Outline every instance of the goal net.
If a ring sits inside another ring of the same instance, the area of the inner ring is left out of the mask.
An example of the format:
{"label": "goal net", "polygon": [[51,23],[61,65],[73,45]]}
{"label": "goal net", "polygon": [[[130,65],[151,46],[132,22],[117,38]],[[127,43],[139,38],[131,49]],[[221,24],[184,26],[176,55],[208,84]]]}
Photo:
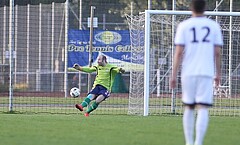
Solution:
{"label": "goal net", "polygon": [[[73,11],[67,0],[65,3],[37,4],[19,5],[15,4],[0,6],[0,113],[4,112],[25,113],[78,114],[79,110],[75,108],[75,104],[82,102],[87,95],[88,87],[92,86],[94,79],[88,80],[88,73],[75,71],[70,64],[70,57],[73,56],[73,63],[78,63],[83,60],[85,65],[89,63],[84,59],[80,58],[79,54],[85,55],[88,51],[89,45],[88,36],[81,36],[88,33],[80,33],[80,31],[88,32],[84,30],[73,29],[75,25],[75,21]],[[127,82],[129,77],[127,73],[122,75],[118,74],[115,79],[112,90],[110,99],[101,103],[96,111],[92,112],[95,114],[127,114],[128,104]],[[108,41],[114,39],[113,32],[107,31],[97,32],[94,35],[104,34],[104,38],[98,38],[103,42],[104,40]],[[70,96],[69,92],[72,87],[78,87],[82,90],[79,98],[74,98]],[[107,49],[110,45],[99,42],[99,45],[94,46],[95,52],[100,54],[100,46]],[[113,62],[118,63],[115,58],[121,58],[123,53],[119,53],[112,58],[108,59],[108,62]],[[91,73],[92,78],[96,77],[96,73]],[[117,33],[120,41],[122,35]],[[78,53],[70,55],[73,51]],[[94,44],[98,40],[94,38]],[[104,51],[110,54],[110,51],[106,50]],[[83,51],[79,51],[80,46]],[[127,33],[123,36],[128,36]]]}
{"label": "goal net", "polygon": [[[142,115],[146,116],[150,114],[152,115],[161,114],[161,115],[168,114],[182,114],[183,110],[183,106],[181,101],[182,91],[181,93],[180,72],[178,76],[177,90],[170,90],[169,85],[169,76],[172,70],[172,65],[174,50],[174,41],[173,43],[174,36],[178,23],[192,16],[190,11],[172,11],[150,10],[146,10],[145,12],[136,16],[128,15],[126,17],[129,25],[132,49],[132,63],[136,64],[136,68],[132,68],[130,79],[129,107],[128,112],[129,114]],[[222,48],[222,66],[221,71],[222,75],[221,80],[221,85],[218,87],[214,87],[214,104],[210,111],[210,115],[217,115],[240,116],[240,53],[239,36],[240,13],[236,12],[205,12],[207,17],[220,23],[224,39],[224,45]],[[142,64],[142,68],[139,70],[139,64]]]}

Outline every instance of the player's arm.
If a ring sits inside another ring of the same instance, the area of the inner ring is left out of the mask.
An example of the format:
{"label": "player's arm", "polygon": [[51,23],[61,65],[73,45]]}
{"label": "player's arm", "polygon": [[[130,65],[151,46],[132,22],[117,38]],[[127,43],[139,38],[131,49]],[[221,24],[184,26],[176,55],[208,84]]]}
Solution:
{"label": "player's arm", "polygon": [[171,78],[170,81],[170,86],[171,88],[175,88],[176,86],[177,77],[178,69],[180,65],[183,53],[184,46],[182,45],[176,45],[176,49],[174,55],[173,65]]}
{"label": "player's arm", "polygon": [[215,83],[217,87],[220,83],[221,69],[221,46],[215,46],[214,52],[215,58],[216,71],[215,74],[216,72],[215,77]]}
{"label": "player's arm", "polygon": [[74,64],[73,68],[80,71],[89,73],[94,72],[96,71],[96,67],[83,67],[77,64]]}
{"label": "player's arm", "polygon": [[173,60],[173,64],[172,73],[170,77],[170,88],[172,89],[176,87],[177,79],[178,69],[180,65],[183,53],[184,47],[185,42],[186,42],[184,38],[185,38],[184,36],[185,32],[184,31],[185,29],[183,23],[180,23],[178,26],[176,33],[175,39],[174,41],[176,48],[175,46],[175,51]]}
{"label": "player's arm", "polygon": [[221,30],[220,25],[216,23],[217,24],[215,28],[216,28],[214,43],[215,44],[214,47],[214,53],[215,69],[216,69],[215,72],[215,85],[218,86],[219,86],[220,82],[221,72],[221,48],[223,44],[223,38]]}

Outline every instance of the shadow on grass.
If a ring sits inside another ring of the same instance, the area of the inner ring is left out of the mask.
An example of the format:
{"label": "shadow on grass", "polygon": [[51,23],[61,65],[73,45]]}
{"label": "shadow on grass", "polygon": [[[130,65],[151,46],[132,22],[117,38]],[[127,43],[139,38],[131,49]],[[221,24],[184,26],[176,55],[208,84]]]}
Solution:
{"label": "shadow on grass", "polygon": [[3,114],[24,114],[22,112],[14,111],[6,111],[8,112],[3,112]]}

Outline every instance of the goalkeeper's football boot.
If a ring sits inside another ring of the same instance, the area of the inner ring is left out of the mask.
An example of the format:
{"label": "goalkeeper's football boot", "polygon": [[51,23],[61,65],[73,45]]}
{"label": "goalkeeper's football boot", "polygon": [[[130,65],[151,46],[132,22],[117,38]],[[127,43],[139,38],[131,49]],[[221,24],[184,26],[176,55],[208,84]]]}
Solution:
{"label": "goalkeeper's football boot", "polygon": [[89,117],[89,113],[86,112],[84,115],[85,117]]}
{"label": "goalkeeper's football boot", "polygon": [[76,104],[75,107],[81,111],[83,111],[83,109],[82,105]]}

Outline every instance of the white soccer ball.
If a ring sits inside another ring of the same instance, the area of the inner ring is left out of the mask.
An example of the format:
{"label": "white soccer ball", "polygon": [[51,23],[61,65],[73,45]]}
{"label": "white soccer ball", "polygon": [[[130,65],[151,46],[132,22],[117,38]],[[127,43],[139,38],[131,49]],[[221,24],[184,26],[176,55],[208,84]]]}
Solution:
{"label": "white soccer ball", "polygon": [[70,96],[75,98],[80,96],[80,92],[79,88],[75,87],[74,87],[72,88],[71,88],[70,92]]}

